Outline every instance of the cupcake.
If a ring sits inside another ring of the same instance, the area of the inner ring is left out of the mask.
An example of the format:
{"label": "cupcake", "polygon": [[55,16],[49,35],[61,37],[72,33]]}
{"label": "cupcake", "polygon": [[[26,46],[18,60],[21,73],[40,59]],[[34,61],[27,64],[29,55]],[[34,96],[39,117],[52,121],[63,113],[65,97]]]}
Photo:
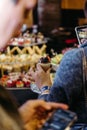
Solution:
{"label": "cupcake", "polygon": [[51,60],[49,56],[44,56],[46,57],[42,57],[40,58],[38,63],[40,64],[44,71],[47,71],[51,66]]}
{"label": "cupcake", "polygon": [[24,86],[24,85],[23,81],[19,80],[16,82],[16,87],[19,88],[23,88]]}

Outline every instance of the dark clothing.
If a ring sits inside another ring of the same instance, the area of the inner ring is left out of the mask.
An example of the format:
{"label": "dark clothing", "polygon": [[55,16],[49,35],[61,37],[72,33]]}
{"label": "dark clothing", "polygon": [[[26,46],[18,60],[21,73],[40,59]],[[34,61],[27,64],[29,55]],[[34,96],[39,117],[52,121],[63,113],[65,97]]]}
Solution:
{"label": "dark clothing", "polygon": [[[65,103],[69,105],[70,109],[71,110],[77,113],[78,117],[78,122],[83,122],[87,123],[87,111],[85,107],[84,99],[83,86],[83,80],[82,63],[82,53],[80,48],[77,48],[73,49],[67,52],[66,53],[63,58],[60,64],[60,65],[57,70],[54,81],[53,85],[50,91],[50,94],[46,95],[43,95],[38,98],[42,98],[48,101],[60,102]],[[83,45],[83,46],[85,50],[85,54],[87,58],[87,46],[85,45]]]}

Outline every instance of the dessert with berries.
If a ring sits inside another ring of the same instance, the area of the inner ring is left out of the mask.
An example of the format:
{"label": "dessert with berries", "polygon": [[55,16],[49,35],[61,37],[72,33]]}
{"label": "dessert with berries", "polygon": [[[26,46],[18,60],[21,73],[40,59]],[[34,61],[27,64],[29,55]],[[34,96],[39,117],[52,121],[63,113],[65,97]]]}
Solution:
{"label": "dessert with berries", "polygon": [[38,63],[39,63],[44,70],[45,71],[47,71],[51,66],[51,60],[49,56],[48,55],[44,57],[41,57]]}
{"label": "dessert with berries", "polygon": [[24,86],[24,85],[23,81],[19,80],[16,82],[16,87],[19,88],[23,88]]}

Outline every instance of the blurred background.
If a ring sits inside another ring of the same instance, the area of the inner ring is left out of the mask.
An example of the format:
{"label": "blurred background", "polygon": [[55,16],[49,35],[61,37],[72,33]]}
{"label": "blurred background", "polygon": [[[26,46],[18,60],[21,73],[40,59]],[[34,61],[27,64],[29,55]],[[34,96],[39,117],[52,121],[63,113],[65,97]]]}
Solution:
{"label": "blurred background", "polygon": [[30,12],[28,16],[25,20],[25,22],[29,28],[33,26],[33,25],[37,25],[38,26],[38,30],[44,34],[45,36],[50,38],[50,44],[48,44],[49,47],[47,48],[53,48],[55,51],[60,52],[63,48],[68,47],[72,47],[74,45],[78,44],[78,42],[76,38],[76,35],[74,30],[76,26],[82,25],[87,23],[85,18],[83,9],[84,7],[84,0],[50,0],[38,0],[38,2],[35,8]]}

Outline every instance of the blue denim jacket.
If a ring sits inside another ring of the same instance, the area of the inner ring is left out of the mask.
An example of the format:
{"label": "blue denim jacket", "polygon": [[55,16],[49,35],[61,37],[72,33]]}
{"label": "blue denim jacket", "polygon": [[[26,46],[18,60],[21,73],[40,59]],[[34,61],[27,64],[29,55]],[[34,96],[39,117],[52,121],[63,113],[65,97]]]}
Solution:
{"label": "blue denim jacket", "polygon": [[[60,64],[60,65],[57,70],[56,73],[55,77],[54,82],[50,91],[50,94],[46,95],[39,96],[39,98],[44,99],[48,101],[60,102],[65,103],[69,105],[70,109],[71,110],[77,113],[78,117],[78,122],[81,123],[79,122],[83,123],[87,123],[87,111],[85,107],[84,99],[83,86],[83,80],[82,63],[82,53],[80,48],[76,48],[71,50],[67,52],[66,52]],[[86,44],[82,46],[84,48],[86,57],[87,57],[87,44]]]}

